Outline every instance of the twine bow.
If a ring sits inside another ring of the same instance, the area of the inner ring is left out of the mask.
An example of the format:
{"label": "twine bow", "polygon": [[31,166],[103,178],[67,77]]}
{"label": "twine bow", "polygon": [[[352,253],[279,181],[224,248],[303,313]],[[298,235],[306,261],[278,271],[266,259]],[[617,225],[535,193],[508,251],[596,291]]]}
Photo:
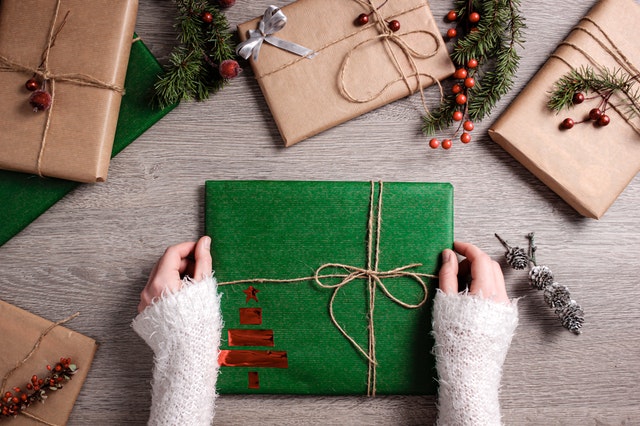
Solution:
{"label": "twine bow", "polygon": [[[422,104],[427,114],[429,113],[422,87],[422,75],[426,76],[439,86],[441,99],[444,95],[442,87],[438,79],[429,74],[421,73],[417,66],[416,59],[427,59],[435,56],[440,48],[440,40],[432,31],[424,30],[417,30],[404,33],[401,36],[423,33],[434,39],[435,47],[432,52],[422,53],[413,48],[399,35],[387,26],[385,18],[371,0],[355,0],[371,11],[375,18],[374,25],[380,33],[374,37],[363,41],[354,46],[345,57],[340,69],[339,88],[341,95],[353,103],[365,103],[378,98],[390,87],[399,81],[403,81],[409,93],[420,92]],[[382,42],[391,61],[399,75],[398,79],[386,83],[378,92],[366,97],[358,97],[349,90],[345,82],[345,77],[353,54],[364,46],[378,41]],[[392,44],[398,47],[408,61],[411,67],[411,74],[407,75],[400,63],[397,55],[392,48]],[[416,89],[413,89],[409,80],[412,76],[416,78]]]}
{"label": "twine bow", "polygon": [[262,43],[266,42],[274,46],[303,57],[311,59],[316,55],[316,52],[293,42],[281,39],[272,35],[284,28],[287,22],[286,16],[277,6],[271,5],[266,10],[258,25],[258,30],[248,30],[249,37],[247,40],[239,44],[236,49],[236,53],[247,60],[253,53],[253,60],[257,62]]}
{"label": "twine bow", "polygon": [[[367,260],[365,268],[337,263],[326,263],[317,268],[313,276],[302,277],[287,279],[272,279],[262,278],[231,281],[218,283],[219,286],[245,283],[294,283],[312,280],[320,287],[333,290],[328,307],[331,320],[333,324],[341,333],[367,361],[368,365],[367,382],[367,396],[375,396],[376,388],[376,369],[377,365],[374,320],[376,289],[380,289],[386,297],[395,303],[407,309],[416,309],[424,306],[428,298],[428,288],[424,278],[437,279],[435,275],[411,271],[423,265],[419,263],[409,264],[386,271],[379,271],[380,237],[382,217],[383,183],[379,182],[377,204],[375,200],[375,183],[371,181],[370,206],[368,220],[367,243]],[[334,313],[334,305],[335,299],[340,290],[349,284],[360,279],[367,279],[368,301],[367,313],[368,331],[368,349],[363,348],[344,328],[337,320]],[[391,293],[382,280],[403,277],[412,279],[419,285],[423,292],[423,296],[419,302],[415,304],[406,303]],[[328,269],[342,269],[346,273],[322,273]],[[325,283],[325,279],[340,279],[339,283]]]}

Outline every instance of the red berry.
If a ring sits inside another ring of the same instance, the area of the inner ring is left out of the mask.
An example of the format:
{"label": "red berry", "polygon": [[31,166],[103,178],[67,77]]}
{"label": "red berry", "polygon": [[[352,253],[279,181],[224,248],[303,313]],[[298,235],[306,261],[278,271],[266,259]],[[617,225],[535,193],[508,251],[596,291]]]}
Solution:
{"label": "red berry", "polygon": [[471,140],[471,136],[469,133],[463,132],[460,138],[461,142],[466,144],[470,142]]}
{"label": "red berry", "polygon": [[585,99],[584,93],[578,92],[574,94],[572,100],[573,104],[578,104],[582,103]]}
{"label": "red berry", "polygon": [[462,105],[466,103],[467,101],[467,97],[463,94],[458,94],[455,99],[456,103],[460,105]]}
{"label": "red berry", "polygon": [[467,77],[468,73],[466,69],[464,68],[460,68],[456,70],[453,75],[455,79],[464,79]]}
{"label": "red berry", "polygon": [[33,375],[31,379],[32,384],[33,383],[37,383],[38,379],[37,375]]}
{"label": "red berry", "polygon": [[396,32],[400,30],[400,22],[396,20],[393,20],[388,23],[388,27],[391,31]]}
{"label": "red berry", "polygon": [[49,109],[51,105],[51,99],[52,101],[51,95],[47,92],[42,90],[38,90],[33,92],[29,99],[29,102],[32,107],[34,112],[45,111]]}
{"label": "red berry", "polygon": [[467,67],[470,68],[476,68],[478,65],[478,61],[476,59],[472,58],[468,60]]}
{"label": "red berry", "polygon": [[14,395],[10,392],[8,390],[5,394],[5,398],[10,398]]}
{"label": "red berry", "polygon": [[610,117],[607,115],[603,113],[597,120],[597,124],[601,126],[607,126],[610,122]]}
{"label": "red berry", "polygon": [[236,0],[218,0],[218,4],[223,8],[228,8],[233,6],[236,2]]}
{"label": "red berry", "polygon": [[467,77],[464,81],[464,83],[465,87],[470,88],[471,88],[475,85],[475,81],[474,78],[470,77]]}
{"label": "red berry", "polygon": [[589,118],[594,121],[598,120],[602,115],[603,113],[600,109],[596,108],[594,108],[590,110],[589,114]]}
{"label": "red berry", "polygon": [[205,11],[203,13],[202,11],[201,17],[202,21],[208,24],[212,23],[213,21],[213,16],[211,12]]}
{"label": "red berry", "polygon": [[464,125],[463,123],[463,128],[467,131],[472,131],[474,129],[474,125],[472,121],[465,121]]}
{"label": "red berry", "polygon": [[566,129],[571,129],[574,125],[575,124],[574,120],[570,118],[567,118],[563,120],[561,124],[561,128]]}
{"label": "red berry", "polygon": [[452,147],[452,143],[451,139],[444,139],[442,142],[442,148],[446,150],[450,149]]}
{"label": "red berry", "polygon": [[475,23],[479,22],[480,18],[480,14],[476,12],[474,12],[469,15],[469,21],[473,23]]}
{"label": "red berry", "polygon": [[367,14],[363,13],[356,18],[356,25],[362,26],[367,24],[369,21],[369,17]]}
{"label": "red berry", "polygon": [[463,90],[461,85],[459,84],[454,84],[452,87],[452,91],[454,94],[458,94],[459,93]]}
{"label": "red berry", "polygon": [[458,16],[456,11],[454,10],[450,10],[446,16],[446,17],[448,21],[453,21],[457,20]]}
{"label": "red berry", "polygon": [[448,38],[453,38],[457,36],[457,30],[455,28],[452,28],[448,29],[446,34]]}
{"label": "red berry", "polygon": [[429,142],[429,144],[430,148],[435,149],[436,149],[440,146],[440,142],[436,138],[432,138]]}
{"label": "red berry", "polygon": [[222,61],[219,67],[219,71],[221,76],[225,79],[231,79],[237,77],[241,70],[241,69],[237,61],[230,59]]}
{"label": "red berry", "polygon": [[39,89],[40,88],[40,84],[39,83],[35,78],[30,78],[25,84],[25,88],[30,91],[34,91]]}
{"label": "red berry", "polygon": [[463,115],[462,111],[455,111],[454,113],[453,111],[452,117],[454,121],[461,121],[463,117]]}
{"label": "red berry", "polygon": [[16,404],[20,402],[19,398],[14,396],[12,399],[12,401],[15,405]]}

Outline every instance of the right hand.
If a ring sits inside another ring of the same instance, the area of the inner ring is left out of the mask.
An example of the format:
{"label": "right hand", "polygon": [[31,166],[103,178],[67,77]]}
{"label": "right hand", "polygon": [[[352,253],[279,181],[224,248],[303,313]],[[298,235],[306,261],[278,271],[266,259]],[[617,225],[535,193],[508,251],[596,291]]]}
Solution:
{"label": "right hand", "polygon": [[[439,289],[447,294],[458,294],[458,277],[463,277],[470,275],[471,279],[468,293],[492,300],[499,303],[510,303],[507,293],[503,274],[499,264],[473,244],[462,242],[454,242],[454,251],[446,249],[442,252],[443,263],[439,275]],[[455,252],[465,257],[459,264]]]}

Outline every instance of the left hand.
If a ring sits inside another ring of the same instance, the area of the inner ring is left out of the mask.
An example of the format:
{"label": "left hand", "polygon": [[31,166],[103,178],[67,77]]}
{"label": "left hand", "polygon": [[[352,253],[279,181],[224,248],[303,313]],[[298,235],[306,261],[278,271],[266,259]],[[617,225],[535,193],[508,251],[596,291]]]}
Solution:
{"label": "left hand", "polygon": [[168,247],[151,272],[147,283],[140,295],[140,301],[137,312],[141,312],[155,300],[161,297],[165,291],[176,292],[182,287],[182,277],[186,275],[190,276],[195,280],[201,280],[212,273],[212,260],[210,252],[211,238],[205,235],[196,242],[185,242]]}

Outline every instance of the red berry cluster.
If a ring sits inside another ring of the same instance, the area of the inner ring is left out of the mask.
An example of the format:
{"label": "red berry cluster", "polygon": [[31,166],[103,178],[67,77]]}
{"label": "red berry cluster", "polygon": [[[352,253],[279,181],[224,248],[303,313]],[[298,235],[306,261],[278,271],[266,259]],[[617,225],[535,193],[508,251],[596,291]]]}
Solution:
{"label": "red berry cluster", "polygon": [[26,409],[30,404],[36,401],[44,401],[47,397],[46,390],[56,390],[61,389],[66,381],[70,380],[72,375],[77,371],[76,365],[72,364],[70,358],[60,358],[60,362],[53,366],[47,365],[48,374],[44,377],[32,376],[30,382],[26,384],[24,391],[19,387],[15,387],[10,391],[5,392],[0,400],[0,411],[2,417],[16,416],[22,411]]}
{"label": "red berry cluster", "polygon": [[[575,121],[571,118],[565,118],[560,125],[561,129],[567,130],[573,128],[575,124],[578,124],[586,122],[592,122],[597,126],[601,127],[606,126],[610,123],[610,117],[606,114],[609,98],[612,94],[604,94],[596,96],[601,98],[600,104],[596,108],[592,108],[589,112],[587,117],[580,121]],[[578,92],[573,95],[572,102],[575,105],[580,104],[586,100],[584,93]]]}
{"label": "red berry cluster", "polygon": [[42,90],[41,87],[41,83],[34,76],[28,80],[25,84],[25,88],[32,93],[29,98],[29,102],[34,112],[45,111],[49,109],[51,105],[52,99],[51,95],[46,89],[46,80],[42,84]]}
{"label": "red berry cluster", "polygon": [[[354,24],[358,26],[363,26],[367,24],[373,12],[367,13],[369,14],[362,13],[355,19]],[[396,32],[400,30],[400,21],[393,19],[395,20],[385,21],[387,26],[392,32]],[[388,0],[385,0],[378,8],[378,9],[385,5]]]}
{"label": "red berry cluster", "polygon": [[[452,119],[456,122],[460,123],[454,135],[457,135],[460,130],[463,129],[460,139],[463,144],[468,144],[472,138],[469,132],[474,129],[474,124],[468,117],[468,111],[469,89],[473,88],[476,83],[474,77],[477,68],[479,64],[477,59],[472,58],[463,66],[461,66],[455,70],[453,77],[456,81],[451,88],[452,92],[455,96],[455,103],[459,106],[452,114]],[[452,138],[443,139],[441,143],[437,138],[430,139],[429,146],[433,149],[438,149],[441,145],[443,149],[447,150],[452,147]],[[446,20],[450,22],[456,22],[459,18],[458,13],[454,10],[450,10],[446,16]],[[472,24],[479,22],[480,16],[478,12],[473,12],[468,15],[467,21]],[[450,39],[455,38],[458,34],[458,30],[453,27],[447,30],[446,36]],[[470,31],[474,31],[476,27],[472,27]]]}

